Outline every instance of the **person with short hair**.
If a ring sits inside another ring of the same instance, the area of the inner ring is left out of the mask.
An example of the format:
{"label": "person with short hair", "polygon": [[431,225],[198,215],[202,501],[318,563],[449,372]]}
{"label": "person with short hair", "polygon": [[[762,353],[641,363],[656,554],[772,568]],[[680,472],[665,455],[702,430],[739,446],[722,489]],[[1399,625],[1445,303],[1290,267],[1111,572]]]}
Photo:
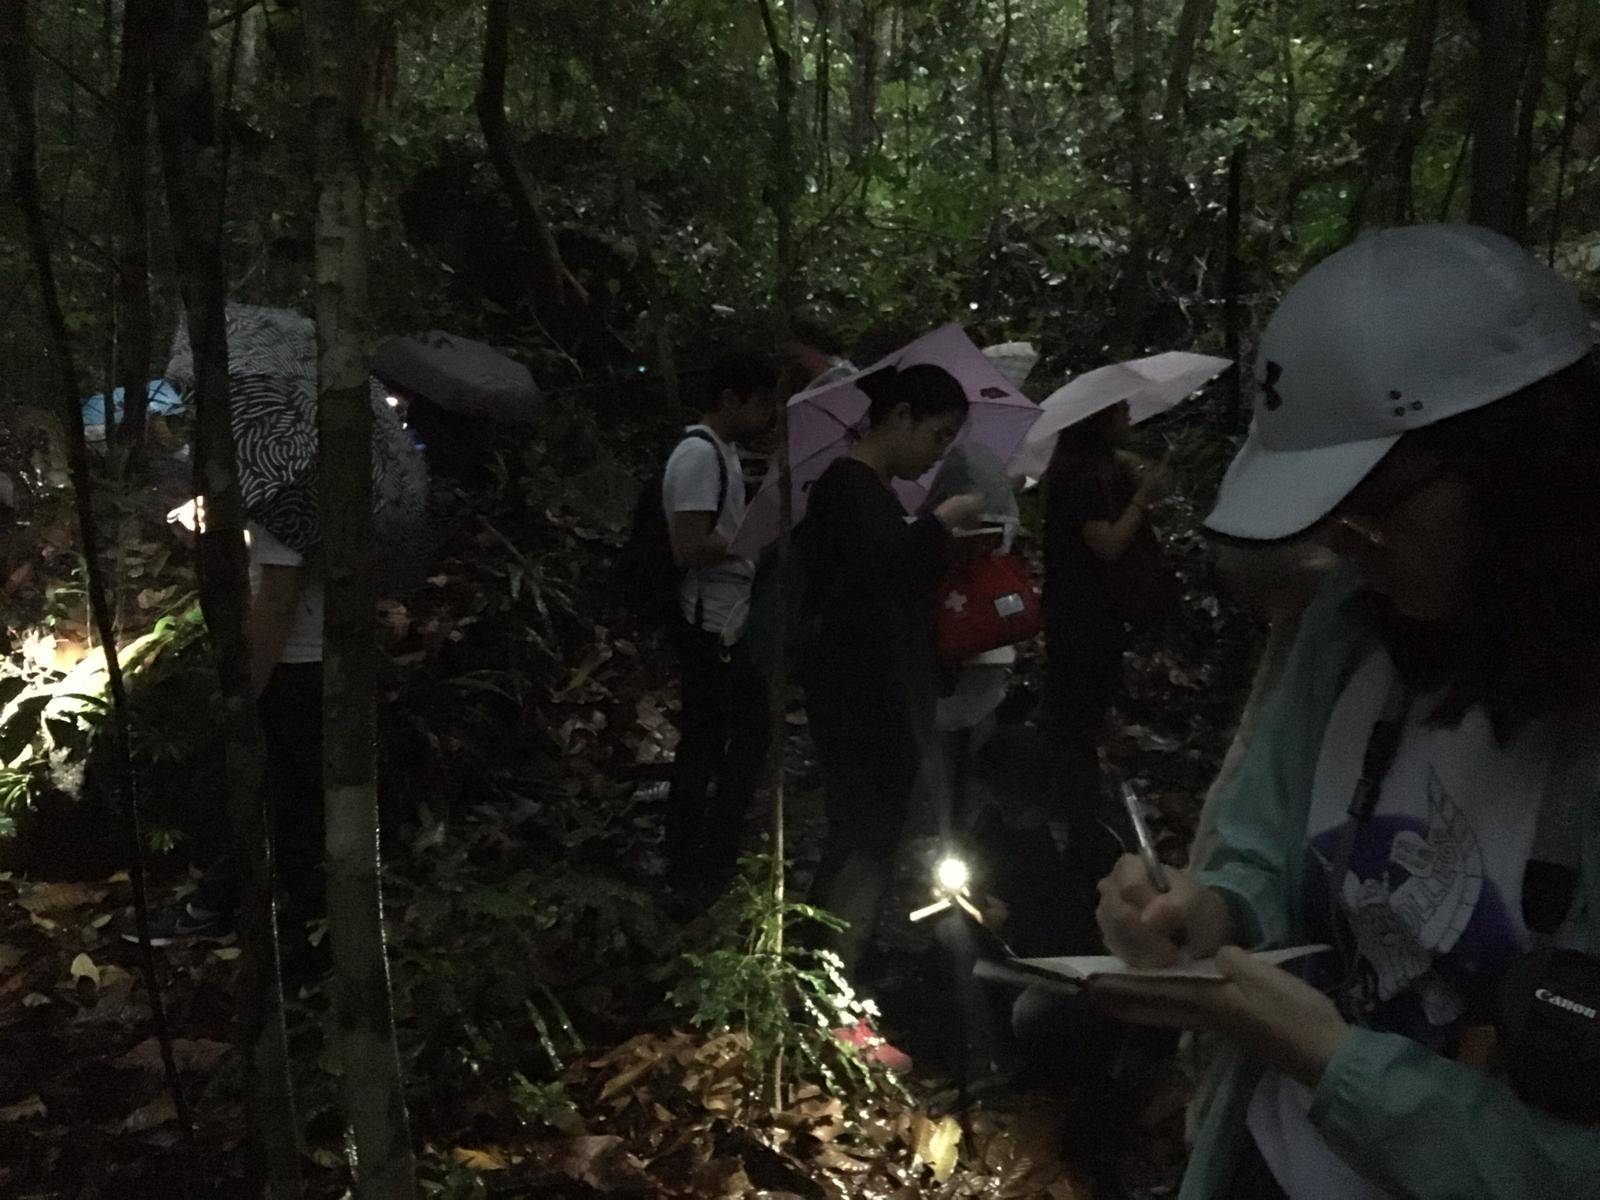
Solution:
{"label": "person with short hair", "polygon": [[[1213,1030],[1229,1045],[1181,1190],[1182,1200],[1236,1197],[1451,1200],[1593,1195],[1600,1172],[1600,1096],[1591,1073],[1565,1079],[1558,1045],[1525,1041],[1502,999],[1546,947],[1600,977],[1600,507],[1600,371],[1588,317],[1571,286],[1509,239],[1476,227],[1440,225],[1377,232],[1325,259],[1286,294],[1261,338],[1254,423],[1206,523],[1218,536],[1257,542],[1315,535],[1343,557],[1306,610],[1271,701],[1218,808],[1215,849],[1159,892],[1138,857],[1123,857],[1100,886],[1099,922],[1109,949],[1139,967],[1215,957],[1222,980],[1104,979],[1091,989],[1108,1011],[1137,1022]],[[1305,943],[1328,946],[1296,975],[1244,951]],[[1529,1053],[1546,1065],[1531,1089],[1522,1069]],[[1571,1024],[1563,1035],[1577,1055],[1581,1033]]]}
{"label": "person with short hair", "polygon": [[680,892],[704,899],[718,894],[736,869],[743,819],[758,786],[770,736],[771,719],[767,683],[744,649],[731,620],[747,606],[755,564],[727,550],[744,517],[746,498],[738,444],[761,436],[773,422],[779,371],[772,357],[746,350],[725,354],[709,371],[706,404],[699,423],[689,426],[667,462],[661,491],[674,562],[684,572],[679,596],[681,621],[669,627],[679,664],[681,692],[680,735],[669,788],[666,839],[669,879]]}

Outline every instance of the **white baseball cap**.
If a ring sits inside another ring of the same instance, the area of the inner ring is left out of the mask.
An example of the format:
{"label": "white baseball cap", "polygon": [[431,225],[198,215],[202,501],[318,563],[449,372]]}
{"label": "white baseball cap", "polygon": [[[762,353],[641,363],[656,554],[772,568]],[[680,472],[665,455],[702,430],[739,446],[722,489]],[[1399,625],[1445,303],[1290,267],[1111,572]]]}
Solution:
{"label": "white baseball cap", "polygon": [[1589,319],[1573,287],[1510,239],[1485,229],[1462,225],[1423,225],[1373,233],[1324,260],[1289,289],[1266,327],[1255,367],[1258,392],[1249,438],[1229,467],[1206,526],[1217,533],[1245,539],[1276,540],[1300,534],[1331,512],[1407,432],[1502,399],[1577,362],[1594,347]]}

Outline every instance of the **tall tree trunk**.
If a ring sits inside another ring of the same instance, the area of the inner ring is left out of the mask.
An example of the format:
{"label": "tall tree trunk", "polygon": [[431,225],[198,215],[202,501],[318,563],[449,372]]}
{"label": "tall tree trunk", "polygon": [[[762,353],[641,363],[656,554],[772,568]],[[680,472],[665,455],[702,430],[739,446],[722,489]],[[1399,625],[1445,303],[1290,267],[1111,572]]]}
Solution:
{"label": "tall tree trunk", "polygon": [[[769,0],[757,0],[774,61],[777,89],[773,120],[774,156],[773,182],[769,192],[776,225],[776,340],[779,345],[789,344],[789,324],[795,303],[797,275],[792,211],[798,183],[793,144],[792,108],[795,88],[789,23],[781,30]],[[770,701],[773,732],[771,745],[769,830],[775,919],[763,938],[768,951],[782,956],[784,936],[782,912],[786,883],[784,744],[789,671],[785,648],[788,603],[779,603],[775,638],[779,651],[772,675]],[[780,505],[778,551],[779,596],[788,597],[793,586],[791,545],[793,506],[787,396],[781,396],[777,411],[775,433],[778,461]],[[772,1102],[780,1102],[784,1047],[780,1044],[776,1053],[769,1082]]]}
{"label": "tall tree trunk", "polygon": [[1177,137],[1187,101],[1189,81],[1197,51],[1215,19],[1217,0],[1183,0],[1174,35],[1162,112],[1163,130],[1167,138]]}
{"label": "tall tree trunk", "polygon": [[984,53],[981,71],[981,84],[984,116],[988,146],[988,168],[991,181],[996,189],[996,200],[1001,176],[1000,133],[1000,101],[1005,87],[1005,71],[1011,44],[1013,21],[1013,0],[1003,0],[1001,33],[994,50]]}
{"label": "tall tree trunk", "polygon": [[1244,413],[1243,392],[1244,365],[1241,360],[1243,318],[1241,253],[1242,233],[1242,190],[1246,152],[1242,144],[1235,147],[1229,162],[1225,241],[1224,291],[1225,321],[1225,354],[1233,362],[1228,383],[1229,406],[1228,429],[1238,429]]}
{"label": "tall tree trunk", "polygon": [[815,159],[819,186],[825,190],[830,186],[831,153],[832,0],[815,0],[816,79],[815,88],[814,131]]}
{"label": "tall tree trunk", "polygon": [[1149,228],[1151,220],[1147,201],[1148,183],[1152,160],[1152,142],[1146,118],[1149,81],[1149,30],[1146,0],[1129,0],[1131,63],[1126,99],[1127,111],[1129,178],[1129,242],[1120,289],[1120,322],[1127,351],[1137,353],[1144,343],[1143,327],[1148,297]]}
{"label": "tall tree trunk", "polygon": [[1469,0],[1469,10],[1478,25],[1478,74],[1473,113],[1470,220],[1513,237],[1521,237],[1527,213],[1518,211],[1517,158],[1517,117],[1525,57],[1527,0]]}
{"label": "tall tree trunk", "polygon": [[1295,45],[1292,21],[1291,0],[1274,0],[1274,20],[1283,95],[1283,109],[1278,138],[1280,154],[1285,165],[1283,197],[1277,219],[1280,233],[1275,241],[1280,242],[1293,237],[1297,218],[1298,202],[1307,185],[1308,175],[1299,153],[1300,107],[1299,77],[1294,57]]}
{"label": "tall tree trunk", "polygon": [[128,823],[130,875],[143,970],[167,1085],[187,1141],[194,1142],[193,1121],[178,1075],[151,942],[144,865],[144,839],[137,783],[131,759],[126,690],[99,551],[94,511],[94,489],[81,408],[81,395],[69,330],[60,301],[39,184],[35,83],[29,39],[27,0],[8,0],[0,5],[0,68],[14,118],[14,150],[10,188],[22,212],[30,263],[37,282],[49,347],[57,372],[59,415],[66,444],[84,563],[89,606],[106,665],[111,704],[109,738],[114,774]]}
{"label": "tall tree trunk", "polygon": [[1439,18],[1440,0],[1416,0],[1411,9],[1405,46],[1398,66],[1389,84],[1388,108],[1372,146],[1367,167],[1358,182],[1349,215],[1346,236],[1352,239],[1368,222],[1402,225],[1414,218],[1414,158],[1424,130],[1423,108],[1429,80],[1431,59]]}
{"label": "tall tree trunk", "polygon": [[1548,52],[1550,0],[1526,0],[1526,17],[1523,73],[1517,131],[1513,203],[1521,223],[1521,232],[1525,234],[1531,199],[1531,178],[1535,152],[1534,146],[1536,121],[1545,89]]}
{"label": "tall tree trunk", "polygon": [[1114,59],[1110,31],[1109,8],[1110,0],[1087,0],[1086,23],[1088,61],[1092,79],[1099,86],[1108,88],[1113,85],[1115,78]]}
{"label": "tall tree trunk", "polygon": [[200,600],[220,686],[226,779],[235,868],[239,873],[241,957],[239,976],[240,1046],[253,1134],[246,1169],[258,1192],[264,1183],[274,1200],[300,1197],[299,1131],[291,1083],[272,892],[271,851],[263,787],[265,754],[251,685],[245,622],[248,581],[243,538],[244,510],[237,482],[231,420],[225,309],[227,283],[223,241],[226,148],[220,130],[212,83],[208,4],[203,0],[164,0],[152,14],[152,61],[165,64],[155,79],[156,114],[170,227],[185,234],[173,240],[195,369],[194,491],[204,507],[198,530]]}
{"label": "tall tree trunk", "polygon": [[1587,28],[1589,4],[1579,1],[1570,43],[1570,55],[1566,74],[1565,97],[1559,143],[1558,165],[1554,201],[1550,225],[1547,262],[1553,267],[1563,222],[1565,194],[1579,99],[1587,80],[1580,74],[1578,66]]}
{"label": "tall tree trunk", "polygon": [[[117,432],[127,469],[137,470],[143,455],[153,334],[149,284],[149,248],[147,203],[150,100],[150,60],[153,0],[125,0],[120,61],[113,114],[114,210],[115,265],[118,330],[115,374],[124,391],[124,416]],[[113,407],[109,390],[106,403],[108,431]]]}
{"label": "tall tree trunk", "polygon": [[[341,1068],[341,1099],[354,1144],[354,1192],[358,1200],[413,1200],[415,1173],[395,1030],[382,917],[379,820],[374,759],[376,658],[372,548],[372,417],[363,355],[369,332],[366,228],[367,170],[365,70],[352,69],[351,56],[367,44],[373,18],[363,0],[304,0],[311,59],[311,105],[317,202],[315,266],[319,373],[319,445],[322,545],[325,568],[324,759],[328,912],[332,937],[334,1042]],[[490,82],[489,104],[500,99]]]}
{"label": "tall tree trunk", "polygon": [[1423,107],[1430,73],[1432,49],[1437,35],[1440,0],[1417,0],[1412,16],[1399,79],[1397,126],[1392,158],[1387,175],[1393,190],[1388,212],[1395,225],[1407,223],[1415,218],[1414,181],[1415,156],[1424,132]]}
{"label": "tall tree trunk", "polygon": [[505,113],[505,84],[508,56],[510,0],[487,0],[485,34],[480,85],[475,101],[476,112],[492,162],[511,203],[520,232],[539,257],[543,293],[559,304],[570,298],[580,304],[587,304],[589,295],[565,265],[553,233],[535,197],[533,186],[526,174]]}
{"label": "tall tree trunk", "polygon": [[850,97],[850,129],[849,154],[851,166],[864,174],[863,194],[869,170],[866,165],[867,156],[877,148],[876,108],[878,87],[877,80],[880,52],[877,36],[878,11],[872,0],[861,0],[854,22],[849,26],[852,49],[853,76]]}

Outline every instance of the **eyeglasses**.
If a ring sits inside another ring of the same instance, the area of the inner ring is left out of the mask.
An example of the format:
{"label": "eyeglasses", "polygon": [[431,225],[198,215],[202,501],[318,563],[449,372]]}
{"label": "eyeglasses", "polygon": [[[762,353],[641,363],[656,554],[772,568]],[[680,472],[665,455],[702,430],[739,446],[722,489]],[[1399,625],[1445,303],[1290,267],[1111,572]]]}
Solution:
{"label": "eyeglasses", "polygon": [[1347,554],[1385,548],[1389,537],[1382,526],[1386,518],[1446,473],[1447,465],[1439,459],[1430,458],[1418,464],[1418,469],[1397,471],[1385,477],[1376,473],[1363,482],[1327,519],[1326,542],[1336,553]]}

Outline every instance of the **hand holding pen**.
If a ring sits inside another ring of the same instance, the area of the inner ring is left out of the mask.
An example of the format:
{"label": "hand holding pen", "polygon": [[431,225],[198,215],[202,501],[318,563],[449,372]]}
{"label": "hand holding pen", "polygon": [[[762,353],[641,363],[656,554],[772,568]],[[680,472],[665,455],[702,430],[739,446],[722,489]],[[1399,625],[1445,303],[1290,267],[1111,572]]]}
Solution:
{"label": "hand holding pen", "polygon": [[1167,869],[1158,859],[1136,794],[1124,783],[1123,796],[1141,853],[1124,855],[1100,884],[1097,918],[1108,949],[1132,965],[1144,967],[1173,966],[1185,958],[1206,958],[1231,939],[1227,907],[1218,893],[1197,883],[1187,872]]}

